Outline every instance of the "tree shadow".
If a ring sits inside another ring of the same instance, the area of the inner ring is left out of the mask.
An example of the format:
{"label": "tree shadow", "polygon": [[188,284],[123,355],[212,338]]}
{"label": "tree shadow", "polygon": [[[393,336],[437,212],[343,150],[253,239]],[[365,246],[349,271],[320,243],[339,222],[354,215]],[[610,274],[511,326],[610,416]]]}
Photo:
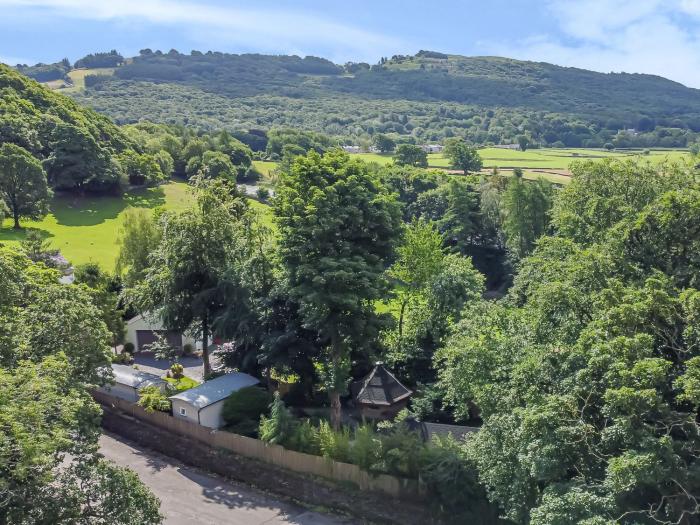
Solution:
{"label": "tree shadow", "polygon": [[155,208],[165,204],[165,193],[161,186],[153,188],[140,188],[119,196],[83,196],[67,194],[57,196],[52,200],[51,211],[59,225],[70,226],[92,226],[100,224],[107,220],[116,218],[127,207]]}
{"label": "tree shadow", "polygon": [[0,227],[0,244],[4,241],[15,242],[22,242],[30,231],[35,231],[39,233],[43,239],[48,239],[54,237],[54,234],[44,229],[33,227],[23,227],[20,229],[14,229],[11,225],[4,227]]}

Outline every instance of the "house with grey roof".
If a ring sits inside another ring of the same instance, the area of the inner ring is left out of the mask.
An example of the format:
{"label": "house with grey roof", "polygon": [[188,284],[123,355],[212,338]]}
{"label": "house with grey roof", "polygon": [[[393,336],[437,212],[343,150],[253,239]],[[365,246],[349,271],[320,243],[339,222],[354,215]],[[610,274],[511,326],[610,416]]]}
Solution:
{"label": "house with grey roof", "polygon": [[170,397],[174,417],[188,420],[209,428],[218,429],[224,425],[222,414],[224,402],[231,394],[243,388],[256,385],[260,382],[254,377],[244,373],[235,372],[226,374],[205,382],[198,386]]}
{"label": "house with grey roof", "polygon": [[351,386],[351,391],[355,405],[363,417],[373,419],[391,419],[401,410],[406,407],[408,400],[413,392],[402,384],[381,362],[377,362],[371,372],[362,380],[354,382]]}
{"label": "house with grey roof", "polygon": [[116,397],[132,402],[137,402],[139,398],[139,391],[143,388],[149,386],[157,386],[164,392],[166,388],[167,382],[159,376],[136,369],[130,366],[118,364],[112,364],[111,366],[114,378],[114,384],[103,385],[99,390]]}

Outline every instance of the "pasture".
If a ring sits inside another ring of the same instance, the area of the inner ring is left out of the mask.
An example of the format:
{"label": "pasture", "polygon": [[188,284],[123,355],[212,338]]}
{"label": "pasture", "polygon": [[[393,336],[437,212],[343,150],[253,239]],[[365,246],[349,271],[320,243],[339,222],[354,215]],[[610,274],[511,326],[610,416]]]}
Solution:
{"label": "pasture", "polygon": [[[496,167],[505,169],[522,168],[526,173],[526,178],[534,177],[546,174],[526,171],[529,170],[553,170],[552,175],[566,175],[571,163],[580,160],[595,160],[607,158],[630,159],[637,158],[656,163],[667,161],[679,161],[689,156],[686,150],[659,149],[652,149],[645,155],[642,150],[624,150],[610,151],[599,149],[568,149],[552,148],[532,149],[524,151],[488,147],[479,149],[479,153],[483,160],[484,168],[491,168]],[[375,162],[385,165],[392,162],[392,154],[360,153],[357,157],[370,162]],[[446,169],[450,167],[449,160],[442,154],[428,154],[428,161],[429,167]]]}
{"label": "pasture", "polygon": [[104,270],[112,271],[118,254],[117,238],[125,210],[129,207],[153,209],[160,207],[171,210],[184,210],[190,205],[191,197],[187,189],[187,184],[182,182],[173,182],[158,187],[132,191],[120,196],[96,196],[92,197],[56,196],[52,201],[50,214],[41,221],[22,221],[22,230],[13,230],[10,220],[6,220],[0,231],[0,242],[10,245],[19,243],[25,236],[28,229],[38,230],[45,236],[52,248],[59,249],[64,256],[74,264],[97,262]]}

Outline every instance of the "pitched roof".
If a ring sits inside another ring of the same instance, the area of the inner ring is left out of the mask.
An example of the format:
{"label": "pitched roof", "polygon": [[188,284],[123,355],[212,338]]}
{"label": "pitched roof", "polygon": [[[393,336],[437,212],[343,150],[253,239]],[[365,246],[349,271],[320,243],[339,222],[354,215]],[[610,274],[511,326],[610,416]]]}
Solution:
{"label": "pitched roof", "polygon": [[111,365],[114,377],[115,383],[124,385],[138,389],[148,386],[157,385],[165,383],[163,379],[156,375],[138,370],[126,365],[116,364]]}
{"label": "pitched roof", "polygon": [[234,392],[246,387],[255,385],[259,383],[258,379],[245,373],[233,372],[205,382],[198,386],[170,397],[170,399],[174,399],[183,401],[199,409],[201,409],[224,399]]}
{"label": "pitched roof", "polygon": [[374,368],[363,380],[353,383],[353,396],[357,403],[367,405],[382,405],[389,406],[409,397],[413,392],[400,383],[393,374],[386,369],[382,363],[377,363]]}

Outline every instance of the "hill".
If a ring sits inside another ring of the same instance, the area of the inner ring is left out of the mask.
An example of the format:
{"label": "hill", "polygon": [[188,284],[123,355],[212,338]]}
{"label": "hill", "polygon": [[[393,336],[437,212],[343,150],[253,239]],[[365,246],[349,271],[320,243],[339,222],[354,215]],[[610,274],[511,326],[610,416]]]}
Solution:
{"label": "hill", "polygon": [[14,143],[24,148],[43,162],[52,186],[58,189],[78,189],[82,191],[110,191],[119,185],[120,173],[116,166],[115,155],[131,147],[136,147],[124,132],[107,117],[88,108],[82,107],[68,97],[51,90],[20,74],[10,67],[0,64],[0,142]]}
{"label": "hill", "polygon": [[249,54],[155,52],[144,49],[139,56],[128,59],[110,75],[85,75],[85,89],[70,94],[79,101],[113,117],[120,124],[146,119],[168,123],[193,125],[207,129],[225,128],[235,130],[281,127],[305,128],[354,141],[368,140],[377,133],[394,134],[399,140],[423,142],[438,141],[451,136],[463,136],[477,143],[510,143],[523,133],[539,144],[573,147],[601,147],[609,141],[620,147],[684,147],[696,140],[696,132],[700,132],[700,91],[654,75],[605,73],[497,57],[464,57],[423,51],[414,56],[396,56],[376,64],[350,63],[340,66],[322,58]]}

